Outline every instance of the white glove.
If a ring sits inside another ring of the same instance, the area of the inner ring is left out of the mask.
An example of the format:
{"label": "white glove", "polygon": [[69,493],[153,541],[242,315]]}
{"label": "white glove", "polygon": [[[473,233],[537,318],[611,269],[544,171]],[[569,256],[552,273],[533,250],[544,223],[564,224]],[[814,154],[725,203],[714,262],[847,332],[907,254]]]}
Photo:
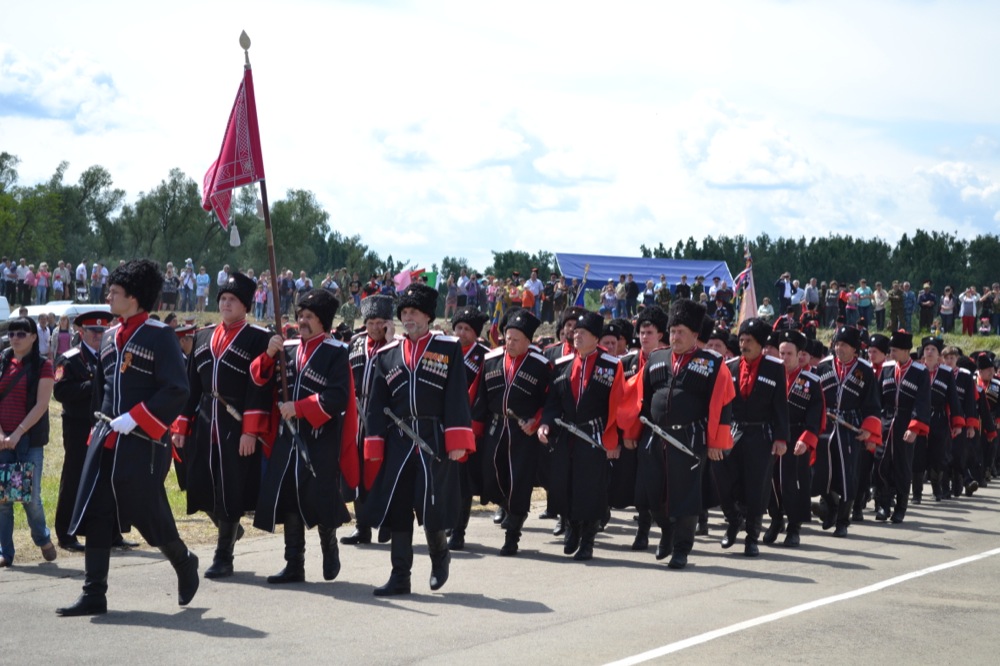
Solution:
{"label": "white glove", "polygon": [[110,422],[110,427],[115,431],[122,434],[129,434],[137,427],[137,423],[129,413],[124,413]]}

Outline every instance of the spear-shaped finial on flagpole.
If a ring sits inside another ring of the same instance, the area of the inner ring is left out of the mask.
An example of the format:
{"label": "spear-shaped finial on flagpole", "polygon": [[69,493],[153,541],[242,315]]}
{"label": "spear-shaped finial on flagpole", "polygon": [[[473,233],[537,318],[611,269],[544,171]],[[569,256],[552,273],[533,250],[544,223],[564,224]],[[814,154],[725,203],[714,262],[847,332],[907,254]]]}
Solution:
{"label": "spear-shaped finial on flagpole", "polygon": [[251,41],[245,30],[241,32],[239,40],[240,46],[244,49],[245,55],[245,67],[249,69],[250,64],[248,51],[251,45]]}

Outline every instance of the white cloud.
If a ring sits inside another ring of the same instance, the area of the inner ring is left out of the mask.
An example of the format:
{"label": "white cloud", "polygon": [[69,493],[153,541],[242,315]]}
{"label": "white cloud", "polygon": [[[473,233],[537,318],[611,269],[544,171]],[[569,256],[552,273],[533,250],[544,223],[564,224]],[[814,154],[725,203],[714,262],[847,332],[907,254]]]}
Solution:
{"label": "white cloud", "polygon": [[931,202],[942,216],[954,221],[986,226],[991,222],[1000,221],[1000,185],[988,176],[979,172],[969,164],[961,162],[944,162],[917,172],[930,186],[929,198]]}

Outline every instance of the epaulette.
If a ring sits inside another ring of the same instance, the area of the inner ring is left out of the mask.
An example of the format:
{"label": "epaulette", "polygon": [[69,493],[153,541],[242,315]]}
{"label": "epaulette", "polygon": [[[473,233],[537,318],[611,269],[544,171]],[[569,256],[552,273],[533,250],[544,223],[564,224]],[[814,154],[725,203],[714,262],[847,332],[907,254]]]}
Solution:
{"label": "epaulette", "polygon": [[550,362],[549,359],[542,354],[537,352],[532,352],[528,355],[543,363],[547,364]]}
{"label": "epaulette", "polygon": [[57,358],[57,363],[61,360],[68,360],[81,353],[80,347],[73,347],[62,354],[58,360]]}
{"label": "epaulette", "polygon": [[948,372],[954,372],[954,368],[945,364],[942,364],[938,366],[940,370],[944,370]]}
{"label": "epaulette", "polygon": [[913,367],[920,370],[927,370],[926,366],[920,362],[914,361],[913,360],[912,365]]}
{"label": "epaulette", "polygon": [[323,344],[330,345],[336,347],[348,348],[348,346],[345,342],[332,338],[328,338],[323,341],[322,345]]}
{"label": "epaulette", "polygon": [[498,347],[485,355],[484,359],[491,359],[503,355],[505,351],[505,347]]}
{"label": "epaulette", "polygon": [[442,333],[434,336],[437,339],[443,340],[447,342],[459,342],[459,338],[455,336],[447,335]]}
{"label": "epaulette", "polygon": [[[706,348],[704,348],[699,351],[701,351],[710,354],[718,358],[722,358],[722,355],[718,352],[714,350]],[[669,347],[665,348],[669,350]]]}
{"label": "epaulette", "polygon": [[144,324],[152,326],[155,328],[168,328],[167,324],[157,320],[153,319],[147,319]]}
{"label": "epaulette", "polygon": [[401,339],[397,338],[379,348],[376,352],[380,354],[386,350],[391,349],[395,347],[400,345]]}
{"label": "epaulette", "polygon": [[894,367],[897,365],[896,361],[892,360],[888,360],[884,362],[882,367],[883,371],[887,368]]}
{"label": "epaulette", "polygon": [[272,332],[266,328],[260,326],[255,324],[250,324],[249,327],[262,332],[270,334]]}
{"label": "epaulette", "polygon": [[628,358],[635,356],[639,353],[639,350],[631,349],[633,350],[629,350],[626,354],[621,357],[622,362],[623,361]]}
{"label": "epaulette", "polygon": [[776,363],[783,366],[783,362],[779,359],[775,358],[771,356],[765,356],[765,359],[771,362]]}
{"label": "epaulette", "polygon": [[970,378],[972,376],[972,372],[966,368],[959,368],[958,373],[961,374],[966,374],[970,375]]}
{"label": "epaulette", "polygon": [[619,358],[609,353],[604,352],[606,353],[602,353],[601,358],[612,363],[619,363]]}
{"label": "epaulette", "polygon": [[802,370],[799,376],[804,376],[812,381],[819,382],[820,380],[819,376],[808,370]]}
{"label": "epaulette", "polygon": [[870,368],[872,368],[873,367],[871,363],[866,359],[860,357],[856,360]]}
{"label": "epaulette", "polygon": [[568,361],[571,361],[575,356],[575,354],[568,354],[557,358],[554,365],[559,365]]}

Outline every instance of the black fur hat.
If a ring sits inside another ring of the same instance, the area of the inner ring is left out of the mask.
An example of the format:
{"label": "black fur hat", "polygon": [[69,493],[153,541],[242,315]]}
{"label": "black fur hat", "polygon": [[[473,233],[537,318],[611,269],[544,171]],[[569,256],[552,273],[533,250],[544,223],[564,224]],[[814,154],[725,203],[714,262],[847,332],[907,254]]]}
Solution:
{"label": "black fur hat", "polygon": [[564,310],[559,322],[559,324],[555,331],[557,341],[561,338],[562,331],[568,321],[575,321],[583,314],[587,311],[585,309],[577,306],[569,306]]}
{"label": "black fur hat", "polygon": [[802,351],[806,349],[808,341],[805,335],[801,331],[785,329],[781,331],[776,332],[776,338],[777,346],[784,342],[788,342],[794,345],[798,351]]}
{"label": "black fur hat", "polygon": [[838,342],[843,342],[849,345],[856,351],[861,350],[861,340],[860,331],[853,327],[844,326],[839,328],[834,335],[831,344]]}
{"label": "black fur hat", "polygon": [[808,341],[806,349],[810,356],[818,358],[824,358],[827,354],[827,349],[823,343],[817,339],[813,339]]}
{"label": "black fur hat", "polygon": [[635,333],[635,329],[632,323],[626,319],[622,318],[614,318],[604,328],[602,332],[602,336],[606,334],[609,327],[614,329],[614,335],[620,338],[624,337],[627,341],[631,341]]}
{"label": "black fur hat", "polygon": [[765,346],[772,331],[771,327],[762,319],[754,317],[746,320],[741,323],[738,333],[739,336],[748,335],[757,341],[761,346]]}
{"label": "black fur hat", "polygon": [[910,350],[913,346],[913,335],[904,331],[896,331],[891,334],[889,342],[889,347],[904,350]]}
{"label": "black fur hat", "polygon": [[474,331],[477,337],[481,335],[484,324],[490,318],[476,308],[470,307],[465,307],[457,312],[453,317],[451,322],[453,328],[460,323],[464,323],[470,326]]}
{"label": "black fur hat", "polygon": [[244,306],[247,311],[251,310],[253,303],[253,299],[257,286],[250,277],[238,272],[232,272],[226,283],[218,288],[217,303],[223,294],[230,293],[234,295]]}
{"label": "black fur hat", "polygon": [[539,319],[532,314],[530,310],[523,308],[515,308],[507,311],[501,324],[501,330],[505,332],[509,328],[521,331],[530,341],[533,338],[534,334],[541,323]]}
{"label": "black fur hat", "polygon": [[332,323],[340,304],[337,298],[332,295],[328,290],[321,289],[313,289],[305,293],[299,300],[297,309],[307,309],[314,313],[320,321],[324,331],[329,332],[332,326]]}
{"label": "black fur hat", "polygon": [[726,345],[728,350],[732,356],[740,356],[741,352],[739,346],[738,336],[730,334],[727,341]]}
{"label": "black fur hat", "polygon": [[869,348],[875,348],[879,350],[884,354],[889,355],[889,338],[882,334],[874,334],[870,336],[868,344]]}
{"label": "black fur hat", "polygon": [[682,325],[696,333],[700,332],[706,313],[705,307],[690,299],[682,298],[676,300],[671,304],[668,321],[668,328]]}
{"label": "black fur hat", "polygon": [[576,327],[584,329],[593,334],[595,338],[600,338],[603,330],[603,318],[598,313],[590,311],[586,311],[578,317]]}
{"label": "black fur hat", "polygon": [[155,308],[163,283],[163,277],[156,262],[146,259],[135,259],[117,267],[111,273],[108,279],[108,284],[120,286],[128,296],[134,297],[143,311],[152,312]]}
{"label": "black fur hat", "polygon": [[921,351],[929,345],[936,347],[939,353],[943,350],[944,344],[943,340],[939,337],[933,336],[927,336],[922,339],[921,344]]}
{"label": "black fur hat", "polygon": [[668,315],[660,306],[652,305],[643,309],[638,315],[635,326],[636,332],[644,325],[651,324],[661,333],[666,334],[668,331]]}
{"label": "black fur hat", "polygon": [[715,328],[715,320],[706,314],[703,318],[700,330],[697,331],[697,338],[703,344],[709,341]]}
{"label": "black fur hat", "polygon": [[414,308],[428,315],[431,321],[435,320],[439,293],[437,290],[424,284],[417,283],[407,286],[399,298],[396,307],[396,313],[397,319],[401,314],[403,309],[408,308]]}
{"label": "black fur hat", "polygon": [[373,294],[361,300],[360,309],[362,320],[366,322],[370,319],[378,319],[389,320],[393,319],[393,299],[391,296],[379,294]]}

